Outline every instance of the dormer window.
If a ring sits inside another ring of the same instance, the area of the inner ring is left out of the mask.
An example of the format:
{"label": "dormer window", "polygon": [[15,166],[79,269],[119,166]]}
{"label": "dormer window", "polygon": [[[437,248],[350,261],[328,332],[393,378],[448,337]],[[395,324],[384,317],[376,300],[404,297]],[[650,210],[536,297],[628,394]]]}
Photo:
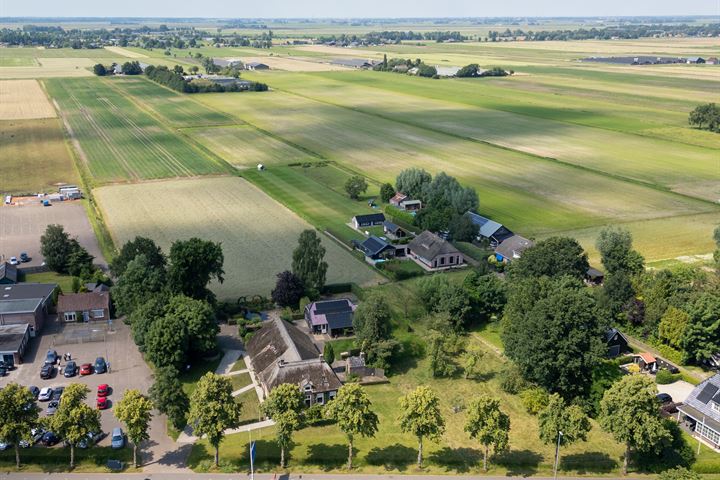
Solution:
{"label": "dormer window", "polygon": [[713,401],[710,404],[712,410],[720,413],[720,403],[717,403]]}
{"label": "dormer window", "polygon": [[311,384],[307,384],[304,386],[304,390],[307,392],[312,390],[312,386]]}

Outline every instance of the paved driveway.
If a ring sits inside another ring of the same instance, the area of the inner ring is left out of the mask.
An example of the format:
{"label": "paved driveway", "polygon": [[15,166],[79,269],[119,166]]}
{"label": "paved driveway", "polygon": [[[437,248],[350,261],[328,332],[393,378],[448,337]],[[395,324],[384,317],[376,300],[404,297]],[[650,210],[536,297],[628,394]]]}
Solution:
{"label": "paved driveway", "polygon": [[677,381],[673,383],[665,385],[657,385],[657,388],[660,393],[666,393],[670,395],[675,403],[680,403],[685,401],[695,387],[691,384],[687,382],[683,381]]}

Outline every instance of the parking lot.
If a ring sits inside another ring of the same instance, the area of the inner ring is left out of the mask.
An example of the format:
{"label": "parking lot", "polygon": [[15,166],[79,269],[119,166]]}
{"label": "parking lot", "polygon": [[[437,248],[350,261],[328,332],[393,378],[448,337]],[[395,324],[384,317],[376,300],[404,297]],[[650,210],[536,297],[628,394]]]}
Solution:
{"label": "parking lot", "polygon": [[[26,386],[49,387],[67,386],[72,383],[84,383],[91,389],[86,402],[95,408],[97,387],[102,384],[108,384],[111,389],[109,397],[110,405],[108,409],[101,411],[102,431],[109,434],[114,427],[121,426],[113,413],[114,403],[120,400],[125,390],[133,388],[146,393],[152,382],[151,373],[132,340],[129,327],[118,321],[114,321],[110,329],[106,323],[88,324],[71,324],[62,327],[52,320],[37,338],[32,339],[23,359],[23,363],[0,379],[0,387],[12,381]],[[61,361],[52,379],[44,380],[40,379],[40,371],[49,349],[56,350],[61,359],[64,354],[69,352],[79,367],[84,363],[94,363],[97,357],[104,357],[109,364],[110,372],[103,374],[94,374],[69,378],[63,377],[63,370],[67,362]],[[42,410],[41,416],[45,416],[48,402],[36,402]],[[101,441],[99,445],[110,445],[109,435]]]}
{"label": "parking lot", "polygon": [[81,245],[87,249],[89,253],[95,257],[95,263],[104,265],[106,263],[101,253],[97,240],[87,217],[84,207],[80,201],[57,202],[48,207],[43,207],[37,199],[30,198],[11,206],[4,205],[0,206],[0,261],[7,260],[14,256],[19,258],[21,252],[27,252],[32,261],[22,264],[29,267],[42,265],[43,261],[40,251],[40,238],[49,224],[61,224],[72,237],[76,237]]}

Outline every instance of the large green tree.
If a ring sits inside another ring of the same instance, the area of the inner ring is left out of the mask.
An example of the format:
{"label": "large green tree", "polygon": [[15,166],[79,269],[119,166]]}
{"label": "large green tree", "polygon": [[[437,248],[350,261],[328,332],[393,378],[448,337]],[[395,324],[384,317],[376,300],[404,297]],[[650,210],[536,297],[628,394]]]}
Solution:
{"label": "large green tree", "polygon": [[68,260],[75,247],[71,238],[62,225],[54,224],[49,224],[46,229],[40,240],[41,246],[41,253],[44,259],[46,266],[51,270],[60,273],[67,273],[67,268]]}
{"label": "large green tree", "polygon": [[346,436],[348,440],[348,469],[352,469],[353,449],[353,440],[356,435],[360,435],[364,437],[374,437],[378,430],[378,417],[372,409],[372,404],[364,389],[358,383],[347,383],[340,388],[336,397],[325,409],[325,416],[335,421],[340,429]]}
{"label": "large green tree", "polygon": [[66,440],[70,447],[70,469],[75,467],[75,446],[81,441],[87,439],[88,434],[101,431],[100,412],[87,405],[85,401],[90,390],[86,385],[78,383],[67,386],[60,400],[56,413],[52,417],[47,417],[46,423],[50,430],[55,433],[58,437]]}
{"label": "large green tree", "polygon": [[232,395],[233,389],[230,379],[208,372],[198,382],[196,388],[190,396],[190,407],[188,415],[188,423],[193,426],[194,432],[197,437],[207,437],[209,443],[214,449],[214,463],[217,468],[219,464],[219,446],[225,435],[225,430],[237,428],[240,423],[242,404],[236,402]]}
{"label": "large green tree", "polygon": [[[568,405],[562,397],[556,393],[550,396],[548,404],[538,415],[539,435],[542,442],[547,445],[554,445],[559,448],[560,446],[569,445],[578,441],[587,441],[587,435],[591,428],[591,425],[588,417],[579,405]],[[556,452],[556,461],[559,465],[559,449]]]}
{"label": "large green tree", "polygon": [[513,282],[503,320],[504,327],[502,335],[506,354],[521,370],[525,378],[542,386],[551,392],[557,392],[567,399],[582,395],[588,391],[592,381],[592,371],[604,355],[602,340],[601,315],[593,294],[585,289],[581,281],[570,277],[552,278],[543,277],[539,279],[532,278]]}
{"label": "large green tree", "polygon": [[400,172],[396,178],[395,186],[397,191],[415,199],[423,198],[424,187],[432,181],[432,175],[423,169],[415,168],[409,168]]}
{"label": "large green tree", "polygon": [[110,263],[110,269],[116,277],[122,276],[129,262],[133,260],[139,255],[144,255],[145,259],[146,265],[153,268],[162,269],[166,269],[166,258],[161,249],[153,240],[146,237],[137,236],[132,240],[127,242],[123,245],[118,254]]}
{"label": "large green tree", "polygon": [[388,203],[391,198],[395,195],[395,190],[392,184],[388,183],[384,183],[380,189],[380,196],[383,203]]}
{"label": "large green tree", "polygon": [[357,175],[353,175],[347,179],[344,185],[344,188],[352,200],[357,200],[361,194],[367,192],[368,185],[364,177]]}
{"label": "large green tree", "polygon": [[20,441],[25,440],[30,441],[30,431],[38,425],[39,414],[39,410],[36,405],[32,393],[25,387],[13,382],[8,384],[0,390],[0,440],[14,444],[15,453],[16,467],[20,469]]}
{"label": "large green tree", "polygon": [[390,307],[385,297],[378,293],[372,293],[358,306],[353,316],[353,325],[356,338],[356,345],[366,354],[368,362],[382,368],[386,368],[391,354],[397,344],[391,337],[392,324]]}
{"label": "large green tree", "polygon": [[165,289],[166,283],[165,271],[161,269],[157,269],[150,267],[144,254],[139,254],[129,262],[124,270],[123,274],[112,288],[112,297],[117,313],[121,315],[131,315],[135,309],[145,304],[153,297]]}
{"label": "large green tree", "polygon": [[301,279],[289,271],[283,271],[277,275],[277,279],[275,289],[272,290],[271,297],[275,303],[281,307],[287,307],[296,308],[305,291],[305,287]]}
{"label": "large green tree", "polygon": [[471,271],[466,277],[463,283],[463,289],[468,300],[470,308],[470,319],[477,321],[485,321],[490,320],[493,316],[498,315],[502,312],[507,301],[507,290],[505,282],[493,273],[482,273],[475,271]]}
{"label": "large green tree", "polygon": [[325,284],[328,265],[324,260],[326,250],[316,232],[309,229],[302,232],[299,238],[298,245],[293,253],[292,268],[293,274],[299,278],[305,287],[315,295],[319,294]]}
{"label": "large green tree", "polygon": [[154,384],[149,388],[149,393],[154,405],[161,413],[166,414],[171,423],[175,429],[180,430],[185,426],[187,414],[189,409],[189,399],[187,395],[184,391],[178,377],[179,374],[176,368],[168,366],[156,369],[154,377]]}
{"label": "large green tree", "polygon": [[526,250],[520,258],[512,262],[509,272],[512,278],[522,278],[547,276],[552,277],[570,276],[580,279],[584,278],[589,267],[587,256],[580,244],[574,238],[555,236],[539,241],[532,247]]}
{"label": "large green tree", "polygon": [[670,440],[670,433],[663,423],[655,396],[657,392],[653,379],[643,375],[627,375],[617,382],[606,391],[600,404],[600,410],[598,419],[601,427],[612,435],[616,441],[625,444],[625,452],[622,470],[623,474],[627,474],[629,461],[633,451],[644,452],[657,451],[663,443]]}
{"label": "large green tree", "polygon": [[596,241],[596,247],[600,254],[602,263],[605,268],[608,275],[612,275],[618,272],[625,272],[632,275],[642,272],[644,268],[644,260],[642,256],[632,248],[632,234],[625,228],[609,226],[602,229],[599,234]]}
{"label": "large green tree", "polygon": [[669,307],[661,319],[658,328],[658,336],[666,343],[674,348],[681,348],[681,343],[684,337],[686,329],[690,320],[690,316],[686,312],[674,307]]}
{"label": "large green tree", "polygon": [[500,409],[500,401],[496,399],[491,398],[486,395],[480,395],[471,402],[469,406],[464,430],[469,434],[470,438],[477,440],[483,447],[483,470],[488,471],[488,462],[489,452],[491,448],[495,454],[507,449],[509,441],[510,421],[510,417]]}
{"label": "large green tree", "polygon": [[217,345],[216,337],[220,330],[216,320],[213,308],[205,300],[198,300],[182,295],[178,295],[171,298],[166,307],[165,316],[174,318],[177,324],[182,324],[187,331],[189,354],[201,355],[206,354],[215,350]]}
{"label": "large green tree", "polygon": [[138,448],[140,443],[149,439],[149,429],[153,406],[152,401],[138,390],[134,389],[126,390],[122,398],[114,408],[115,415],[125,426],[128,437],[133,443],[133,463],[136,468],[138,465],[137,456]]}
{"label": "large green tree", "polygon": [[183,294],[194,299],[207,300],[214,304],[215,296],[207,287],[212,279],[222,284],[224,280],[224,272],[223,268],[224,256],[221,243],[217,242],[207,241],[195,237],[187,240],[178,240],[173,243],[170,250],[170,266],[168,270],[168,283],[174,292]]}
{"label": "large green tree", "polygon": [[688,119],[689,124],[700,129],[708,130],[716,133],[720,133],[720,107],[714,103],[709,103],[698,106],[690,112]]}
{"label": "large green tree", "polygon": [[276,422],[276,440],[281,450],[280,467],[283,468],[286,466],[286,453],[292,444],[292,436],[301,426],[301,413],[303,406],[303,398],[302,394],[297,386],[292,384],[281,384],[273,389],[266,400],[261,406],[262,413]]}
{"label": "large green tree", "polygon": [[401,431],[415,436],[418,441],[418,450],[417,463],[418,467],[422,467],[423,453],[423,442],[425,438],[432,440],[437,440],[445,433],[445,421],[441,412],[439,399],[433,390],[426,386],[419,386],[413,391],[400,398],[401,413],[399,419]]}
{"label": "large green tree", "polygon": [[704,292],[686,306],[689,317],[689,322],[684,332],[681,344],[685,361],[699,363],[720,351],[720,288],[715,287]]}
{"label": "large green tree", "polygon": [[127,317],[128,323],[130,323],[134,341],[141,352],[145,353],[145,343],[147,334],[154,322],[164,316],[168,301],[168,294],[160,293],[153,296],[133,310],[132,314]]}
{"label": "large green tree", "polygon": [[190,342],[187,325],[184,324],[181,317],[167,315],[156,320],[150,327],[145,337],[145,350],[146,358],[156,367],[173,366],[177,371],[184,367],[187,360],[187,356]]}

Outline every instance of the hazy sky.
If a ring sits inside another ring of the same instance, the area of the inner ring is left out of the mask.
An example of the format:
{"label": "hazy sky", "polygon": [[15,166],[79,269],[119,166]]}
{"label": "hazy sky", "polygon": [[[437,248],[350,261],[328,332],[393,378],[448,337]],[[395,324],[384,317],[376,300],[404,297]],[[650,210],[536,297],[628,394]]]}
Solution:
{"label": "hazy sky", "polygon": [[585,16],[720,15],[720,0],[602,0],[598,1],[578,0],[352,0],[212,0],[208,1],[184,0],[0,0],[0,17],[15,16],[35,16],[160,17],[283,18],[334,17],[338,18],[359,17],[408,17],[519,16]]}

